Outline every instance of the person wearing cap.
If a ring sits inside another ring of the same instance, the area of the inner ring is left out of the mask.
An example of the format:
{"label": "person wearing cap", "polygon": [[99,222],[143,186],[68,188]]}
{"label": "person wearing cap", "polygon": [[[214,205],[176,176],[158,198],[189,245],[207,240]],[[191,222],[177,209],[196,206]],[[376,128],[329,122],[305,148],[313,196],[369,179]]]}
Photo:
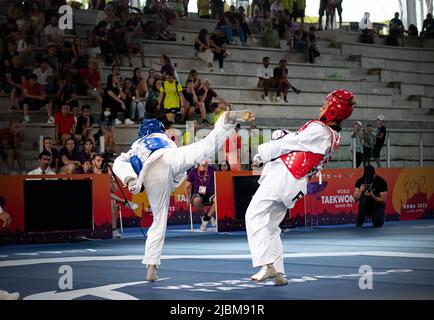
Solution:
{"label": "person wearing cap", "polygon": [[355,184],[355,191],[353,197],[355,202],[359,202],[358,213],[356,227],[363,227],[365,216],[369,216],[372,217],[372,224],[374,228],[379,228],[384,224],[385,212],[385,208],[388,188],[386,180],[376,174],[374,167],[368,164],[364,169],[363,176],[358,179]]}
{"label": "person wearing cap", "polygon": [[377,127],[376,141],[373,150],[373,157],[376,163],[377,163],[377,167],[381,167],[380,154],[382,148],[384,144],[386,137],[386,128],[384,124],[385,119],[384,115],[378,115],[377,118],[378,129]]}
{"label": "person wearing cap", "polygon": [[318,119],[307,122],[296,132],[283,132],[272,135],[278,139],[259,145],[258,152],[253,159],[253,163],[257,166],[265,164],[258,182],[260,184],[249,205],[245,217],[246,229],[253,267],[261,267],[260,271],[250,277],[254,281],[264,281],[270,278],[274,278],[275,285],[281,286],[288,284],[285,275],[282,243],[280,237],[281,230],[279,226],[286,214],[287,210],[293,208],[298,200],[306,194],[309,179],[315,175],[321,176],[321,171],[339,147],[340,139],[341,123],[352,115],[355,98],[351,92],[343,89],[338,89],[326,96],[324,104],[319,111]]}
{"label": "person wearing cap", "polygon": [[356,149],[356,168],[358,168],[362,162],[363,158],[363,139],[362,124],[360,121],[356,121],[354,124],[353,130],[351,136],[351,137],[355,143],[356,144],[352,147]]}

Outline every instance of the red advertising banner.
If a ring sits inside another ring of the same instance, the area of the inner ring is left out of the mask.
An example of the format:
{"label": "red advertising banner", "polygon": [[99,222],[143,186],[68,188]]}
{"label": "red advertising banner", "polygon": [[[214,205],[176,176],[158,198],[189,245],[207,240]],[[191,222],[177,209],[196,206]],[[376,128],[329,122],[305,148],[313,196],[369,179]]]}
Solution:
{"label": "red advertising banner", "polygon": [[[290,223],[295,226],[304,226],[354,223],[358,212],[358,203],[354,201],[353,196],[357,179],[363,176],[363,169],[327,169],[322,171],[322,183],[320,184],[317,177],[310,180],[308,186],[308,193],[303,199],[299,200],[290,213]],[[388,187],[386,209],[386,220],[410,220],[428,218],[434,218],[434,168],[376,168],[376,174],[386,180]],[[235,230],[244,228],[244,222],[235,220],[234,204],[233,177],[240,176],[240,172],[217,172],[216,177],[216,196],[218,223],[219,231]],[[249,175],[260,174],[259,172],[243,172],[242,175]]]}

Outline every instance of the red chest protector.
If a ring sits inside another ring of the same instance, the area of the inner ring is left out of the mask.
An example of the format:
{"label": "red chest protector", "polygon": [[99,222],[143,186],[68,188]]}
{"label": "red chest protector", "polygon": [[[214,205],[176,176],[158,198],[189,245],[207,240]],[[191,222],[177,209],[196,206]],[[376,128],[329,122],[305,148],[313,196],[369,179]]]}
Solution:
{"label": "red chest protector", "polygon": [[331,143],[330,148],[328,148],[325,155],[312,153],[312,152],[297,151],[293,151],[287,154],[280,156],[280,158],[283,162],[287,168],[296,179],[299,179],[305,176],[311,177],[323,167],[328,161],[331,157],[332,152],[338,149],[340,140],[340,135],[338,134],[332,129],[329,126],[318,120],[313,120],[308,122],[299,129],[298,132],[305,130],[310,124],[314,123],[318,123],[325,127],[330,131],[331,135]]}

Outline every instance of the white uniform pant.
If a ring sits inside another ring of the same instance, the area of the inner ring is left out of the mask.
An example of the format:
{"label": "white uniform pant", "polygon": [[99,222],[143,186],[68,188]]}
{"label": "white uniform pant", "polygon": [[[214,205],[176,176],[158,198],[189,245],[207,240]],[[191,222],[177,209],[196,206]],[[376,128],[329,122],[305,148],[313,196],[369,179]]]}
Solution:
{"label": "white uniform pant", "polygon": [[[236,124],[224,124],[225,112],[219,118],[215,125],[214,129],[203,139],[195,143],[177,148],[169,148],[162,150],[163,154],[149,165],[146,169],[144,180],[145,191],[149,200],[153,215],[153,222],[147,233],[147,238],[145,246],[145,254],[143,260],[143,264],[148,264],[159,265],[164,242],[170,201],[170,194],[174,189],[175,184],[174,179],[178,177],[183,173],[201,161],[205,159],[213,158],[215,154],[233,132]],[[134,173],[131,166],[126,162],[115,163],[117,169],[121,171],[125,170],[121,176]]]}
{"label": "white uniform pant", "polygon": [[285,215],[287,208],[291,209],[300,198],[306,194],[307,184],[307,178],[295,179],[285,166],[279,159],[266,165],[271,168],[267,168],[265,176],[261,177],[262,181],[258,189],[252,199],[246,213],[245,219],[248,241],[251,254],[253,267],[258,267],[272,263],[277,272],[285,274],[283,258],[283,248],[280,236],[281,230],[279,226]]}

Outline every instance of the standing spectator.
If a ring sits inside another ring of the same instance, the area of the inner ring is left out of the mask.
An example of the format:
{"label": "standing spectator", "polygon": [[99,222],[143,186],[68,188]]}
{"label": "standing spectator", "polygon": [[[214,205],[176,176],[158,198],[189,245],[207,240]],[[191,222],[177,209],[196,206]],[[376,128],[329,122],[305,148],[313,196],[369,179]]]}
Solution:
{"label": "standing spectator", "polygon": [[[215,196],[214,183],[214,174],[217,170],[213,167],[208,165],[207,160],[202,160],[197,167],[191,170],[188,175],[185,190],[186,195],[201,216],[201,220],[202,222],[200,228],[203,232],[207,230],[207,226],[210,222],[215,226],[215,220],[214,215],[215,211],[214,194]],[[211,205],[207,213],[205,210],[204,205]]]}
{"label": "standing spectator", "polygon": [[164,80],[166,76],[166,74],[171,73],[173,77],[177,80],[179,79],[175,68],[174,65],[172,65],[170,58],[166,55],[162,54],[160,57],[161,72],[162,78]]}
{"label": "standing spectator", "polygon": [[304,25],[304,21],[306,4],[306,0],[294,0],[293,15],[295,20],[297,20],[299,18],[301,19],[301,23],[302,27]]}
{"label": "standing spectator", "polygon": [[377,127],[376,141],[373,150],[373,156],[377,164],[377,167],[381,167],[380,157],[380,153],[386,139],[386,128],[384,124],[385,119],[384,115],[378,115],[377,118],[378,129]]}
{"label": "standing spectator", "polygon": [[69,139],[73,137],[75,130],[76,121],[70,112],[70,108],[68,104],[63,104],[60,111],[55,114],[54,122],[55,126],[55,140],[59,143],[63,145],[67,139]]}
{"label": "standing spectator", "polygon": [[211,4],[211,18],[214,19],[219,19],[223,16],[224,10],[224,1],[222,0],[210,0]]}
{"label": "standing spectator", "polygon": [[91,109],[90,105],[83,105],[82,108],[82,112],[80,116],[78,117],[77,121],[74,135],[74,139],[80,142],[85,141],[89,139],[93,141],[94,138],[92,133],[93,129],[93,124],[96,122],[91,114]]}
{"label": "standing spectator", "polygon": [[174,74],[170,72],[166,72],[166,80],[162,82],[162,86],[160,89],[160,94],[157,105],[157,109],[160,109],[162,104],[167,121],[174,123],[176,114],[180,112],[183,107],[183,102],[185,99],[182,93],[182,85],[174,78]]}
{"label": "standing spectator", "polygon": [[17,174],[14,170],[14,161],[16,160],[19,168],[22,174],[25,174],[25,165],[24,156],[21,144],[24,139],[22,128],[20,124],[16,120],[11,120],[8,128],[0,129],[0,136],[1,150],[3,150],[3,155],[6,160],[9,174]]}
{"label": "standing spectator", "polygon": [[38,168],[35,169],[29,172],[28,175],[43,175],[47,174],[49,175],[53,175],[56,173],[50,168],[51,158],[51,154],[47,151],[43,151],[38,155],[39,164]]}
{"label": "standing spectator", "polygon": [[106,107],[102,113],[98,122],[100,129],[99,133],[104,137],[104,142],[105,150],[110,153],[115,153],[115,134],[114,136],[115,121],[111,113],[111,108],[110,107]]}
{"label": "standing spectator", "polygon": [[230,165],[233,171],[241,171],[241,149],[242,145],[241,136],[238,135],[238,131],[240,130],[240,125],[239,122],[236,126],[232,135],[228,137],[225,143],[224,147],[225,159]]}
{"label": "standing spectator", "polygon": [[114,56],[116,61],[119,65],[123,66],[123,55],[128,55],[129,67],[133,67],[132,63],[131,54],[132,50],[128,50],[129,46],[128,45],[127,33],[124,27],[121,22],[117,21],[114,25],[113,29],[109,30],[108,37],[109,40],[114,49]]}
{"label": "standing spectator", "polygon": [[372,155],[373,148],[375,144],[375,137],[372,132],[372,127],[369,123],[366,127],[366,129],[363,134],[363,155],[364,167],[371,164],[370,163],[370,162]]}
{"label": "standing spectator", "polygon": [[75,141],[71,138],[67,138],[64,143],[64,147],[59,151],[59,169],[58,173],[63,174],[63,173],[70,174],[75,173],[77,169],[81,166],[79,159],[79,155],[75,147]]}
{"label": "standing spectator", "polygon": [[201,29],[198,36],[197,37],[194,42],[194,46],[196,51],[196,55],[203,61],[204,61],[211,70],[209,71],[213,71],[213,65],[214,55],[210,47],[209,39],[208,37],[208,33],[206,29]]}
{"label": "standing spectator", "polygon": [[59,158],[57,149],[53,147],[52,139],[49,137],[44,137],[43,142],[42,151],[47,151],[50,155],[51,161],[49,166],[54,172],[58,167],[58,160]]}
{"label": "standing spectator", "polygon": [[32,8],[30,13],[30,17],[31,27],[36,44],[41,47],[42,45],[42,40],[41,36],[44,28],[45,21],[45,17],[41,7],[41,4],[37,1],[32,1]]}
{"label": "standing spectator", "polygon": [[[279,61],[279,65],[273,70],[273,77],[277,87],[278,87],[278,93],[276,99],[276,101],[281,103],[283,102],[287,102],[287,97],[289,88],[293,88],[291,89],[298,95],[301,91],[296,88],[289,82],[287,78],[288,70],[286,67],[287,62],[285,62],[287,61],[283,59]],[[283,95],[283,99],[282,101],[281,95]]]}
{"label": "standing spectator", "polygon": [[204,19],[209,19],[210,17],[210,0],[197,0],[197,4],[198,10],[199,18]]}
{"label": "standing spectator", "polygon": [[258,80],[257,87],[263,89],[262,99],[266,102],[270,102],[271,101],[269,97],[268,98],[268,93],[270,88],[273,88],[274,84],[273,74],[273,70],[270,66],[269,61],[269,57],[264,57],[263,60],[263,65],[258,68],[257,73]]}
{"label": "standing spectator", "polygon": [[333,25],[335,13],[336,9],[337,10],[339,18],[339,28],[342,28],[342,10],[343,12],[342,5],[342,1],[344,0],[329,0],[329,7],[328,14],[330,18],[330,28],[333,29]]}
{"label": "standing spectator", "polygon": [[323,24],[322,24],[324,13],[326,13],[326,19],[324,29],[328,29],[329,23],[329,12],[327,9],[329,0],[319,0],[320,4],[319,5],[319,13],[318,26],[318,30],[323,30]]}
{"label": "standing spectator", "polygon": [[355,145],[353,145],[353,149],[354,147],[356,151],[356,168],[358,168],[362,162],[363,158],[363,139],[362,124],[360,121],[356,121],[354,124],[353,130],[351,136],[352,140],[353,138],[353,144],[355,140]]}
{"label": "standing spectator", "polygon": [[21,63],[19,55],[14,54],[10,61],[10,66],[6,68],[6,82],[10,91],[11,105],[10,110],[16,109],[15,102],[17,98],[21,95],[23,87],[23,83],[25,82],[25,72],[24,68]]}
{"label": "standing spectator", "polygon": [[24,82],[22,87],[23,89],[20,101],[20,105],[23,109],[24,119],[23,124],[30,122],[30,118],[28,114],[30,110],[37,110],[44,106],[45,106],[47,112],[48,118],[47,123],[53,123],[54,119],[52,115],[52,105],[48,98],[43,86],[37,82],[37,77],[35,74],[31,74],[26,82]]}
{"label": "standing spectator", "polygon": [[423,43],[424,39],[434,38],[434,20],[432,14],[433,13],[428,13],[425,20],[424,19],[420,35],[421,37],[422,45],[423,47]]}

